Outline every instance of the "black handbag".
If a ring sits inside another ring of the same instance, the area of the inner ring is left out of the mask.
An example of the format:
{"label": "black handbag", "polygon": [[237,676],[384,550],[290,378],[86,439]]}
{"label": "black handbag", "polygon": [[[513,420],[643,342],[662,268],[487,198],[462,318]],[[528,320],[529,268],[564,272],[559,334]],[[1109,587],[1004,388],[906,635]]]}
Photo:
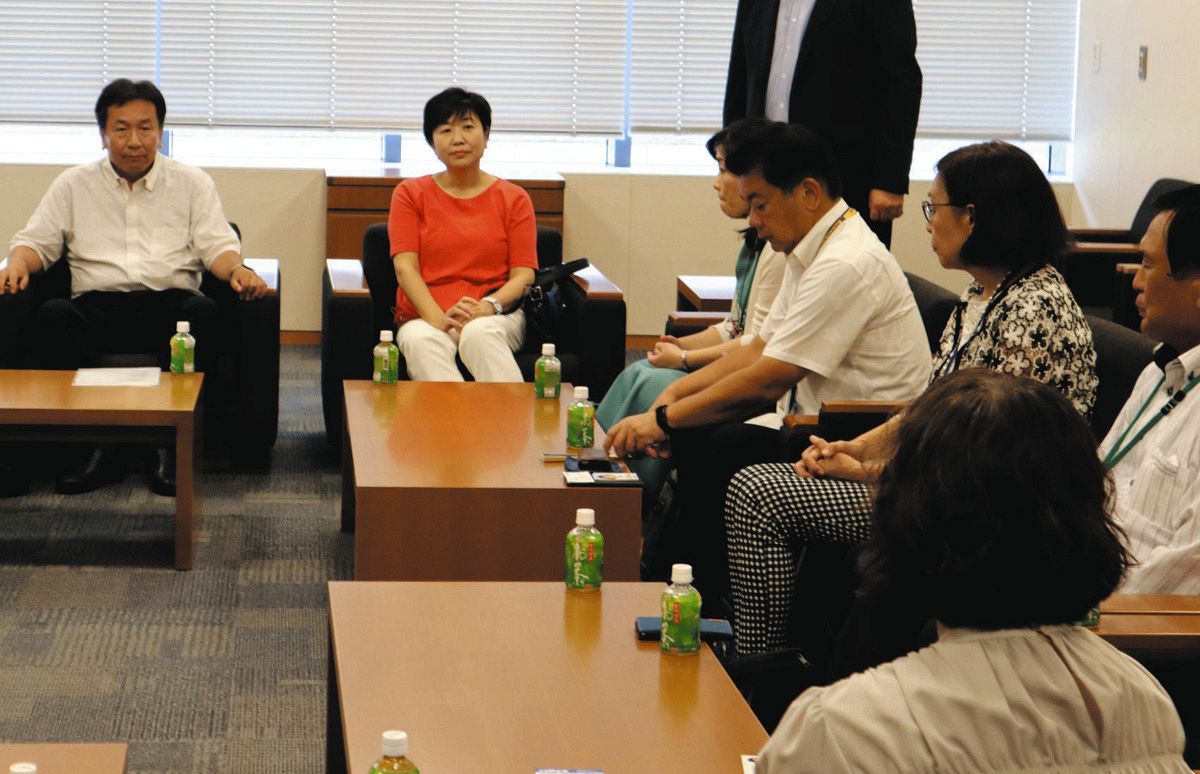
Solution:
{"label": "black handbag", "polygon": [[558,283],[590,264],[587,258],[580,258],[563,264],[535,271],[534,281],[527,288],[520,308],[525,312],[526,334],[520,353],[539,354],[544,343],[557,341],[560,321],[565,309],[563,295]]}

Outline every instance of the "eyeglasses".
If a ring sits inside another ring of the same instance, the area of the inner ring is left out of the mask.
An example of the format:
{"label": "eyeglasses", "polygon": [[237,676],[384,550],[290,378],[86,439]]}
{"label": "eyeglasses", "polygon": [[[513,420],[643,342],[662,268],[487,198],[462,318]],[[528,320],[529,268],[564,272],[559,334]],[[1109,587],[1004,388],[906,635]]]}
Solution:
{"label": "eyeglasses", "polygon": [[962,206],[951,203],[933,203],[928,200],[924,200],[921,204],[922,211],[927,222],[931,221],[936,208],[941,207],[960,207]]}

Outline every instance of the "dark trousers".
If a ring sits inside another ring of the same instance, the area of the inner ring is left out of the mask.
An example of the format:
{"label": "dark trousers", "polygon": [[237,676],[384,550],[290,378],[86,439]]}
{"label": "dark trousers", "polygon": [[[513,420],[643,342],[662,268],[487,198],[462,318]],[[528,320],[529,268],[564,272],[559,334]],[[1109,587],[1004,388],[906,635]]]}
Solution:
{"label": "dark trousers", "polygon": [[722,612],[717,605],[730,593],[725,524],[725,495],[730,481],[736,472],[749,465],[781,461],[778,430],[741,423],[732,423],[671,432],[671,451],[678,478],[679,517],[671,539],[674,561],[692,564],[697,588],[701,591],[706,612]]}
{"label": "dark trousers", "polygon": [[878,237],[885,246],[890,248],[892,229],[892,221],[874,221],[869,218],[869,192],[871,188],[866,160],[871,158],[871,149],[856,147],[848,149],[839,149],[836,153],[843,188],[842,196],[850,206],[857,210],[868,226]]}
{"label": "dark trousers", "polygon": [[160,368],[168,368],[170,359],[169,340],[175,331],[177,321],[188,321],[196,343],[196,368],[201,371],[217,358],[220,336],[216,334],[217,305],[211,298],[183,290],[174,289],[164,291],[88,292],[72,299],[51,299],[38,308],[36,317],[39,355],[44,368],[60,370],[71,370],[100,364],[102,356],[118,354],[153,353]]}

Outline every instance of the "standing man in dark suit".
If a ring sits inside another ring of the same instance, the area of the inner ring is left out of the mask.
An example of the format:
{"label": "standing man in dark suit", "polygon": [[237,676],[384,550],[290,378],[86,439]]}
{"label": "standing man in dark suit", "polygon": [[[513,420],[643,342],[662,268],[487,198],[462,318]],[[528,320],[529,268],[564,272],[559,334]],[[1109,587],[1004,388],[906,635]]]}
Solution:
{"label": "standing man in dark suit", "polygon": [[915,57],[916,31],[911,0],[739,0],[733,36],[724,108],[724,126],[742,118],[760,116],[804,125],[832,144],[841,175],[846,201],[863,215],[884,244],[890,244],[891,221],[902,213],[920,104],[922,75]]}

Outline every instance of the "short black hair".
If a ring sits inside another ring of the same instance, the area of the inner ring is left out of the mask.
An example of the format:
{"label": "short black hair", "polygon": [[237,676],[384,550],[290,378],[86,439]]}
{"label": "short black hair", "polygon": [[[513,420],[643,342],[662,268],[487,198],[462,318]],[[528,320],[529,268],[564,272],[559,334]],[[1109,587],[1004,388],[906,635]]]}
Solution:
{"label": "short black hair", "polygon": [[438,127],[449,122],[453,119],[461,119],[471,114],[477,116],[485,135],[490,133],[492,115],[490,104],[482,95],[457,87],[450,87],[429,99],[424,108],[423,131],[428,144],[433,145],[433,132]]}
{"label": "short black hair", "polygon": [[806,178],[817,179],[829,197],[836,198],[841,195],[842,187],[835,160],[829,144],[822,138],[802,125],[768,121],[753,123],[751,118],[729,124],[726,129],[731,135],[736,132],[741,138],[734,148],[726,146],[726,168],[735,175],[759,174],[769,184],[789,194]]}
{"label": "short black hair", "polygon": [[118,107],[134,100],[146,100],[154,105],[160,129],[165,125],[166,105],[164,96],[155,84],[148,80],[135,81],[120,77],[106,85],[99,95],[95,107],[95,116],[101,132],[106,128],[109,107]]}
{"label": "short black hair", "polygon": [[1200,271],[1200,185],[1191,185],[1184,188],[1164,194],[1156,199],[1155,204],[1160,210],[1172,212],[1167,223],[1165,237],[1167,255],[1171,273],[1189,275]]}
{"label": "short black hair", "polygon": [[771,121],[763,118],[749,118],[735,122],[717,131],[706,142],[706,150],[715,161],[717,148],[723,148],[728,156],[731,147],[736,147],[748,136],[759,130]]}
{"label": "short black hair", "polygon": [[1064,254],[1070,242],[1070,236],[1049,181],[1033,159],[1022,149],[1001,140],[968,145],[950,152],[937,163],[936,168],[951,203],[960,207],[972,206],[975,227],[961,249],[961,261],[968,266],[989,267],[1015,270],[1054,262]]}
{"label": "short black hair", "polygon": [[934,382],[907,410],[897,432],[894,454],[882,474],[874,506],[872,535],[861,557],[863,596],[870,600],[902,598],[915,601],[922,613],[949,626],[991,630],[1076,622],[1117,587],[1129,563],[1120,528],[1111,520],[1112,482],[1096,451],[1096,440],[1080,414],[1059,391],[1034,380],[985,369],[964,369]]}

